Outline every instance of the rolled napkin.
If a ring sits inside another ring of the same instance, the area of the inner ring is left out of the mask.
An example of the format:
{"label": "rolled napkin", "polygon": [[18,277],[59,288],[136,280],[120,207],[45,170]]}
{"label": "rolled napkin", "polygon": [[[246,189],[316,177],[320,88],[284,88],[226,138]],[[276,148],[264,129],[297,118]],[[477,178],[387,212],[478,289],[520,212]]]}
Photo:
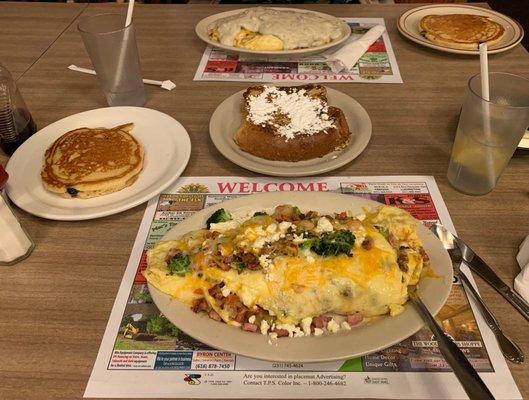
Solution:
{"label": "rolled napkin", "polygon": [[514,281],[514,288],[516,292],[528,302],[529,302],[529,234],[525,239],[520,245],[519,250],[517,257],[518,264],[520,265],[521,271],[516,277]]}
{"label": "rolled napkin", "polygon": [[373,27],[360,38],[341,47],[340,49],[333,53],[325,56],[327,65],[329,66],[334,73],[338,73],[345,69],[351,70],[352,68],[365,53],[368,49],[386,30],[384,26],[380,25],[377,25]]}

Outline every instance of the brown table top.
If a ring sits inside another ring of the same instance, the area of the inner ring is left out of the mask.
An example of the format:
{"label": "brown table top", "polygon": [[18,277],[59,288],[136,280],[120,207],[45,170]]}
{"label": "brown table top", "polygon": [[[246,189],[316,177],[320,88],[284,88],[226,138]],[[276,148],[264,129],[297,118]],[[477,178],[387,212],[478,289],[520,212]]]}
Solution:
{"label": "brown table top", "polygon": [[[120,214],[92,221],[70,222],[49,221],[18,212],[37,246],[30,258],[0,272],[0,328],[3,354],[0,370],[0,399],[69,399],[82,397],[145,207],[142,205]],[[339,16],[384,17],[405,84],[328,84],[354,97],[366,108],[373,122],[373,137],[365,152],[353,162],[328,175],[434,175],[460,235],[493,266],[500,277],[510,285],[519,270],[515,260],[518,245],[528,232],[529,210],[529,154],[516,154],[492,193],[479,197],[466,196],[450,188],[445,176],[459,112],[468,78],[479,70],[477,57],[446,54],[421,47],[401,37],[396,28],[396,19],[409,5],[366,6],[362,5],[307,5],[303,7]],[[124,5],[106,4],[40,4],[0,3],[0,24],[3,34],[0,43],[0,57],[18,78],[19,87],[39,127],[43,127],[61,118],[82,111],[107,106],[94,77],[66,70],[68,65],[91,66],[75,25],[79,16],[114,10],[124,11]],[[172,79],[178,86],[172,93],[148,86],[148,107],[167,113],[181,122],[189,132],[192,142],[192,157],[183,175],[254,175],[223,158],[209,141],[208,124],[211,113],[224,98],[248,85],[240,83],[196,82],[192,80],[205,46],[194,34],[194,25],[204,16],[235,7],[202,5],[138,5],[135,10],[135,23],[144,76],[156,79]],[[492,289],[477,278],[480,293],[507,332],[529,356],[528,323]],[[490,70],[510,72],[528,77],[529,54],[519,45],[511,51],[490,57]],[[527,365],[508,364],[524,397],[529,397]],[[1,154],[0,161],[4,166],[8,158]]]}

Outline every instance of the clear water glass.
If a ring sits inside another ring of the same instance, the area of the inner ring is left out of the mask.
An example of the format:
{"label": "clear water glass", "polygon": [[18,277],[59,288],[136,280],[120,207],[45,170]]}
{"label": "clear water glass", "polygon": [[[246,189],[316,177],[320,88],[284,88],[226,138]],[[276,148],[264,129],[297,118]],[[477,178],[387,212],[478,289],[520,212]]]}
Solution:
{"label": "clear water glass", "polygon": [[469,80],[466,95],[459,120],[456,136],[452,150],[447,176],[451,185],[461,192],[472,195],[483,195],[489,193],[495,186],[502,172],[508,164],[529,124],[529,80],[512,74],[498,73],[489,73],[490,101],[482,99],[481,84],[481,78],[479,74],[474,76]]}
{"label": "clear water glass", "polygon": [[119,14],[100,14],[82,19],[77,25],[103,91],[110,106],[143,106],[146,102],[146,95],[143,82],[133,23],[125,27],[125,15]]}

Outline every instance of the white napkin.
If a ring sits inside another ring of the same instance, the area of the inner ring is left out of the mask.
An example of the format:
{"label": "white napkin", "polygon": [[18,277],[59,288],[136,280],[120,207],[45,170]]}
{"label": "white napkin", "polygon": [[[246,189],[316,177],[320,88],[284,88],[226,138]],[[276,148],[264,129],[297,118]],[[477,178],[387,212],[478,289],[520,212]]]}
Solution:
{"label": "white napkin", "polygon": [[517,257],[518,264],[520,265],[521,271],[516,277],[514,281],[514,288],[516,292],[528,302],[529,302],[529,234],[525,239],[520,245],[519,250]]}
{"label": "white napkin", "polygon": [[325,56],[327,65],[329,66],[334,73],[338,73],[345,69],[351,70],[352,68],[373,43],[386,31],[385,27],[381,25],[377,25],[373,27],[360,38],[350,43],[345,45],[335,52]]}

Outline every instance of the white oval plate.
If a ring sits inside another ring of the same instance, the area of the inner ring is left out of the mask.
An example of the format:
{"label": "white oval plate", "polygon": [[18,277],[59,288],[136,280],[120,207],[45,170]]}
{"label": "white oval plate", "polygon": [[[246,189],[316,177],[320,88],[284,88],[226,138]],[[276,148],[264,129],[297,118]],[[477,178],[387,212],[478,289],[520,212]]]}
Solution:
{"label": "white oval plate", "polygon": [[[292,362],[320,362],[357,357],[386,348],[403,340],[418,331],[423,325],[423,320],[408,302],[403,313],[394,317],[382,316],[369,323],[358,326],[349,331],[315,337],[287,338],[278,339],[273,345],[269,344],[267,336],[256,333],[251,333],[213,320],[206,316],[193,313],[188,306],[174,299],[149,285],[152,298],[162,313],[173,323],[189,335],[212,347],[254,358],[273,361]],[[256,210],[271,209],[277,205],[286,203],[299,206],[302,211],[313,210],[325,213],[338,212],[349,210],[359,214],[366,208],[370,209],[380,206],[380,203],[358,197],[334,193],[316,192],[276,192],[270,193],[244,196],[218,204],[196,213],[170,230],[161,240],[173,240],[190,231],[204,227],[207,219],[216,209],[223,208],[230,212],[238,211],[245,212]],[[438,277],[422,277],[419,283],[417,292],[430,311],[434,315],[441,309],[451,290],[453,273],[450,257],[439,240],[419,222],[418,233],[431,260],[433,270]]]}
{"label": "white oval plate", "polygon": [[[61,220],[86,220],[114,214],[129,209],[146,201],[158,194],[178,178],[186,166],[190,157],[191,145],[187,132],[181,124],[170,116],[152,109],[137,107],[109,107],[79,113],[62,119],[43,128],[27,140],[11,157],[5,169],[10,175],[6,190],[9,197],[17,206],[32,214],[48,219]],[[142,145],[145,153],[144,166],[135,183],[117,192],[102,196],[88,199],[64,198],[45,189],[41,182],[40,173],[45,151],[58,137],[71,130],[82,127],[105,127],[109,128],[133,121],[134,127],[131,133]]]}
{"label": "white oval plate", "polygon": [[338,168],[348,163],[358,156],[366,147],[370,139],[372,130],[372,123],[366,110],[355,100],[342,92],[327,87],[328,104],[339,108],[344,112],[351,134],[350,141],[346,148],[328,154],[322,157],[296,162],[274,161],[257,157],[241,150],[234,140],[234,135],[238,129],[242,120],[241,108],[243,104],[243,91],[238,92],[224,100],[216,109],[210,118],[210,136],[216,148],[229,160],[246,169],[268,175],[279,176],[307,176],[321,174]]}
{"label": "white oval plate", "polygon": [[522,39],[524,35],[523,29],[519,23],[505,15],[489,9],[466,5],[427,5],[408,10],[399,17],[397,24],[398,29],[402,35],[415,42],[421,45],[438,50],[451,53],[460,54],[479,55],[479,50],[469,50],[455,49],[433,43],[428,40],[420,34],[419,24],[422,18],[428,15],[435,14],[439,15],[452,14],[467,14],[484,16],[488,17],[492,20],[503,25],[505,32],[504,36],[500,42],[492,46],[488,50],[489,54],[504,52],[516,46]]}
{"label": "white oval plate", "polygon": [[314,14],[321,17],[331,19],[336,19],[341,22],[342,35],[338,40],[323,45],[310,48],[290,50],[260,51],[228,46],[214,41],[209,37],[208,27],[213,23],[219,19],[227,17],[244,12],[248,9],[240,9],[223,12],[209,16],[201,20],[195,27],[195,31],[199,38],[205,42],[213,46],[230,52],[274,56],[308,56],[320,53],[332,47],[340,45],[348,39],[351,33],[351,29],[349,25],[342,20],[331,15],[318,12],[294,8],[284,8],[266,7],[278,10],[289,11]]}

